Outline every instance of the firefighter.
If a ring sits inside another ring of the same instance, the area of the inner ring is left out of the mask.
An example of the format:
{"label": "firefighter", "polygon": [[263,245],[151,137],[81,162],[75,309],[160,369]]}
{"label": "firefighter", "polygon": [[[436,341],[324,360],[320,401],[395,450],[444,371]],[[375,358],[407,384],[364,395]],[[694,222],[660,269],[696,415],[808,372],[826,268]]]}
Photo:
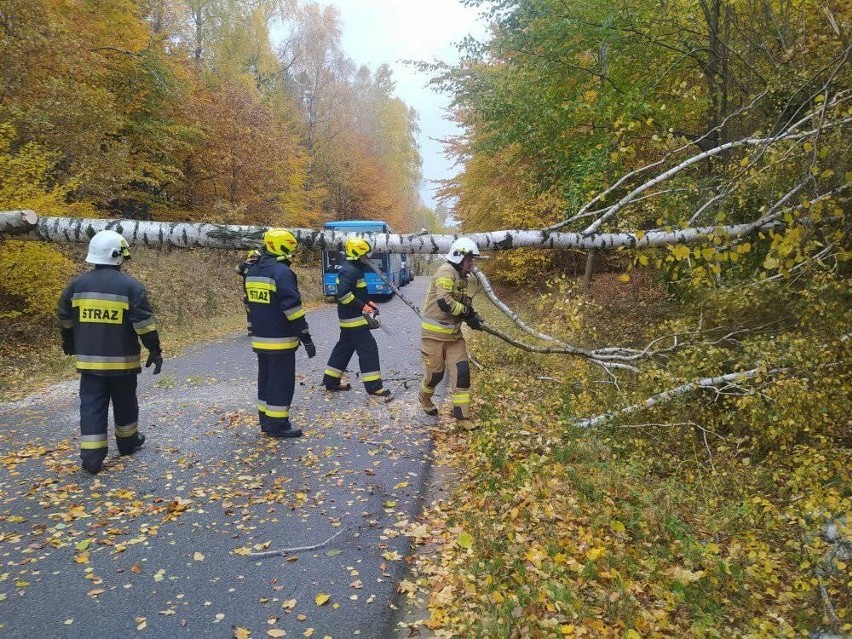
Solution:
{"label": "firefighter", "polygon": [[77,369],[80,374],[80,416],[82,468],[93,475],[100,472],[108,451],[108,409],[112,401],[116,442],[120,455],[131,455],[143,445],[146,436],[138,431],[137,375],[141,372],[139,340],[149,352],[145,367],[154,366],[153,374],[160,374],[163,360],[158,332],[144,285],[134,278],[121,272],[120,267],[130,256],[128,243],[122,235],[111,230],[97,232],[91,239],[85,261],[95,266],[92,270],[76,278],[65,288],[59,300],[57,314],[64,354],[75,356]]}
{"label": "firefighter", "polygon": [[245,294],[245,280],[249,268],[257,262],[261,255],[261,250],[253,249],[248,251],[245,259],[239,262],[235,268],[238,275],[240,275],[243,281],[243,300],[246,314],[247,326],[247,333],[251,336],[251,323],[249,315],[249,310],[248,299]]}
{"label": "firefighter", "polygon": [[478,247],[471,239],[462,237],[454,241],[444,263],[437,269],[428,286],[423,308],[421,330],[421,350],[424,366],[424,374],[419,391],[420,405],[429,417],[437,415],[438,411],[432,400],[436,387],[448,369],[452,406],[452,415],[458,420],[468,420],[470,416],[470,370],[465,342],[460,327],[464,321],[474,330],[482,330],[482,320],[474,310],[467,289],[468,278],[473,268],[474,258],[481,256]]}
{"label": "firefighter", "polygon": [[292,427],[289,415],[295,387],[295,366],[296,352],[301,342],[309,358],[316,356],[316,348],[311,337],[299,293],[296,274],[290,267],[297,245],[296,237],[287,229],[271,228],[263,236],[263,251],[258,260],[247,269],[245,280],[245,292],[249,308],[249,320],[252,328],[251,344],[258,360],[258,414],[262,432],[272,437],[285,438],[302,436],[301,429]]}
{"label": "firefighter", "polygon": [[377,307],[369,300],[365,275],[365,265],[360,261],[362,257],[368,257],[372,249],[370,243],[362,238],[349,238],[345,244],[346,262],[338,273],[336,298],[340,330],[340,336],[332,351],[324,373],[323,384],[328,391],[342,391],[351,389],[351,384],[342,382],[342,376],[353,354],[357,351],[362,382],[368,394],[383,398],[388,402],[392,397],[391,392],[383,387],[380,367],[378,347],[375,339],[371,333],[371,325],[377,327],[378,323],[370,322],[378,313]]}

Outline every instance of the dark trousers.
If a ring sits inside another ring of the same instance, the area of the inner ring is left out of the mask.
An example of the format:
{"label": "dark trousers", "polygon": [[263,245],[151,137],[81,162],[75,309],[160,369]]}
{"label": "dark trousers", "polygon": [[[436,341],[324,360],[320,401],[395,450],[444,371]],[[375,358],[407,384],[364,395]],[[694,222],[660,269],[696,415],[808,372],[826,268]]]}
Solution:
{"label": "dark trousers", "polygon": [[111,401],[115,426],[116,442],[120,453],[130,453],[138,443],[138,419],[139,413],[137,395],[137,373],[114,376],[105,376],[82,373],[80,379],[80,405],[81,459],[98,465],[106,457],[108,449],[108,412]]}
{"label": "dark trousers", "polygon": [[258,367],[258,410],[261,429],[266,432],[279,432],[290,428],[289,412],[294,393],[295,383],[295,349],[279,353],[269,354],[257,353]]}
{"label": "dark trousers", "polygon": [[375,339],[367,325],[353,328],[341,328],[339,340],[335,345],[329,358],[323,380],[326,387],[335,387],[340,383],[340,379],[354,353],[357,352],[361,374],[361,378],[367,391],[374,392],[382,387],[378,347]]}

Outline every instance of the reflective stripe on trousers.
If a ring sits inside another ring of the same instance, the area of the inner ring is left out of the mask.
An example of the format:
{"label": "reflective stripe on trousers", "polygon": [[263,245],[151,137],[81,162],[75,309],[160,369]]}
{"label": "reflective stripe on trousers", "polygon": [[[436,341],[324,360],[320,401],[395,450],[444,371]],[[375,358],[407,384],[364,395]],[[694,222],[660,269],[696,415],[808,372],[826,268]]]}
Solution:
{"label": "reflective stripe on trousers", "polygon": [[262,353],[257,353],[258,367],[258,408],[260,424],[263,430],[285,430],[290,427],[289,412],[295,389],[295,363],[296,357],[294,349],[270,354]]}
{"label": "reflective stripe on trousers", "polygon": [[353,354],[357,352],[358,356],[362,382],[368,392],[374,392],[382,387],[378,347],[376,341],[368,327],[364,325],[353,328],[345,328],[340,330],[340,338],[334,347],[327,363],[327,367],[323,381],[327,387],[337,386],[340,382],[341,375],[349,363]]}
{"label": "reflective stripe on trousers", "polygon": [[108,413],[111,402],[116,426],[115,432],[117,444],[120,452],[131,450],[137,444],[138,438],[137,428],[139,413],[137,395],[137,373],[125,375],[97,375],[82,372],[80,379],[80,408],[81,458],[87,461],[98,463],[106,457],[108,449]]}
{"label": "reflective stripe on trousers", "polygon": [[470,392],[470,377],[466,346],[464,340],[445,341],[423,338],[421,342],[421,353],[423,358],[424,372],[420,388],[422,394],[429,398],[434,392],[435,386],[441,379],[445,370],[449,378],[448,382],[453,409],[453,413],[456,417],[469,418]]}

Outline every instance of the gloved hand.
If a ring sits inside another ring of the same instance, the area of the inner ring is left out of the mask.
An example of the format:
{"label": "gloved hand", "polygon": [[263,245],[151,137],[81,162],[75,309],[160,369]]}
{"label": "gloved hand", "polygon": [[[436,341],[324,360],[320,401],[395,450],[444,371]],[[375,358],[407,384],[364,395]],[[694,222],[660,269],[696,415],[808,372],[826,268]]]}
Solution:
{"label": "gloved hand", "polygon": [[379,314],[378,308],[371,302],[367,302],[362,309],[362,314],[367,315],[374,316]]}
{"label": "gloved hand", "polygon": [[150,351],[145,365],[146,368],[150,367],[153,363],[154,367],[153,374],[156,375],[160,373],[162,368],[163,360],[161,352],[157,351]]}
{"label": "gloved hand", "polygon": [[316,348],[312,340],[307,342],[303,342],[305,349],[306,353],[310,359],[316,356]]}
{"label": "gloved hand", "polygon": [[74,344],[73,331],[69,330],[63,330],[61,335],[62,337],[62,350],[65,355],[75,355],[75,348]]}
{"label": "gloved hand", "polygon": [[464,317],[464,321],[469,325],[471,329],[476,330],[482,330],[482,318],[471,308],[467,315]]}
{"label": "gloved hand", "polygon": [[299,338],[302,344],[305,348],[306,354],[308,355],[309,359],[315,357],[316,353],[316,348],[312,340],[312,338],[308,330],[306,329],[301,332]]}

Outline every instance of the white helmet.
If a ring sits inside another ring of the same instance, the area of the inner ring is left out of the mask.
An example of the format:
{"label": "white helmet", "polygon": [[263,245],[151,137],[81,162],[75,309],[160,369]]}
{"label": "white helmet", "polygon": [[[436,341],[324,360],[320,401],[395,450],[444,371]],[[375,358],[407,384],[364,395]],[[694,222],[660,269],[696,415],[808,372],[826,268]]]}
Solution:
{"label": "white helmet", "polygon": [[480,252],[478,247],[475,242],[468,238],[463,237],[455,240],[451,246],[449,252],[446,256],[447,260],[455,264],[460,264],[466,254],[471,254],[479,258]]}
{"label": "white helmet", "polygon": [[104,230],[97,233],[91,238],[87,255],[85,259],[86,262],[97,265],[121,265],[123,261],[130,258],[129,246],[125,238],[120,234],[111,230]]}

